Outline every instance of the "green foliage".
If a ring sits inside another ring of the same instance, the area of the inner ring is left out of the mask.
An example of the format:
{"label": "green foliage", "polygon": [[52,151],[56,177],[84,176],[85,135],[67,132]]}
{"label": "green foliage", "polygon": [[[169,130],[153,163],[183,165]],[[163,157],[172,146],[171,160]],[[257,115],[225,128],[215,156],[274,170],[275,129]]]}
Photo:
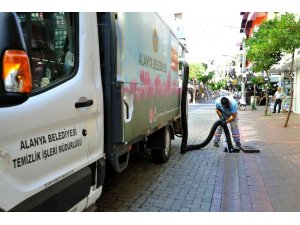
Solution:
{"label": "green foliage", "polygon": [[206,70],[207,66],[206,64],[190,64],[189,67],[189,77],[192,79],[196,79],[199,83],[199,81],[204,83],[202,84],[207,84],[213,77],[214,76],[214,72],[209,72],[207,76],[206,74]]}
{"label": "green foliage", "polygon": [[276,36],[278,44],[279,43],[280,43],[280,47],[283,52],[289,53],[293,53],[296,49],[300,47],[300,19],[296,20],[295,15],[290,13],[286,13],[280,17],[281,18],[276,18],[277,21],[277,25],[276,29],[273,34]]}
{"label": "green foliage", "polygon": [[209,72],[208,75],[203,75],[199,77],[199,82],[200,80],[203,84],[207,84],[214,76],[214,72]]}
{"label": "green foliage", "polygon": [[216,83],[212,82],[208,84],[210,89],[214,91],[219,90],[223,88],[225,88],[226,82],[226,80],[224,79],[222,80],[221,80],[217,82]]}
{"label": "green foliage", "polygon": [[276,91],[278,89],[275,87],[270,83],[266,85],[268,86],[267,87],[270,92]]}
{"label": "green foliage", "polygon": [[254,84],[259,87],[260,85],[261,87],[264,83],[264,77],[260,75],[256,76],[254,76],[250,78],[252,84]]}
{"label": "green foliage", "polygon": [[268,71],[271,67],[273,65],[279,62],[282,56],[280,49],[280,44],[275,36],[277,24],[279,20],[275,19],[274,20],[270,20],[266,22],[262,23],[258,31],[254,33],[253,37],[247,40],[246,41],[246,46],[250,48],[247,49],[247,59],[252,62],[252,70],[255,72]]}
{"label": "green foliage", "polygon": [[293,53],[295,49],[300,48],[300,20],[296,20],[295,15],[290,13],[285,14],[268,21],[261,24],[258,31],[254,33],[253,37],[252,37],[246,41],[246,46],[250,48],[247,51],[247,59],[251,61],[253,65],[253,71],[257,72],[270,70],[271,66],[279,62],[282,56],[282,52]]}
{"label": "green foliage", "polygon": [[189,67],[189,76],[192,80],[193,79],[199,80],[200,77],[204,75],[205,75],[205,67],[201,64],[190,64]]}

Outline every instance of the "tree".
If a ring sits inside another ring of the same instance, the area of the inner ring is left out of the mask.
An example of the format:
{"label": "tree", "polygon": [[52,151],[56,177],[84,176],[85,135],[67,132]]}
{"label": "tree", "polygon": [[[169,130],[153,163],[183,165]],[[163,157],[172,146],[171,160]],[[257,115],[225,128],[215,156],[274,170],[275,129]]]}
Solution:
{"label": "tree", "polygon": [[257,101],[256,96],[256,87],[260,87],[258,86],[264,83],[264,79],[263,76],[259,75],[258,76],[254,76],[250,78],[252,85],[253,83],[254,91],[254,102],[253,104],[255,105],[252,105],[252,109],[256,109],[256,105]]}
{"label": "tree", "polygon": [[193,95],[193,102],[195,105],[196,88],[196,82],[198,82],[200,78],[200,77],[204,75],[206,70],[203,64],[190,64],[189,67],[189,76],[193,81],[194,92]]}
{"label": "tree", "polygon": [[262,23],[258,31],[254,33],[253,37],[249,38],[246,42],[246,46],[250,49],[247,50],[247,59],[251,61],[252,65],[252,70],[255,72],[259,72],[264,71],[267,78],[267,85],[265,85],[266,103],[265,116],[269,115],[268,114],[268,99],[269,101],[268,92],[268,87],[270,83],[269,72],[272,65],[277,64],[280,60],[282,56],[280,50],[278,39],[275,38],[274,34],[276,31],[276,27],[279,20],[275,19],[271,20]]}
{"label": "tree", "polygon": [[207,74],[208,75],[203,74],[203,75],[199,77],[199,81],[203,83],[204,93],[207,99],[208,99],[208,82],[213,78],[215,73],[212,71]]}
{"label": "tree", "polygon": [[287,127],[291,112],[293,105],[294,86],[293,77],[293,70],[294,62],[295,50],[300,47],[300,20],[295,18],[295,15],[290,13],[286,13],[279,18],[277,23],[276,30],[273,34],[277,40],[278,43],[280,43],[281,51],[288,54],[291,54],[292,56],[291,66],[289,72],[289,77],[291,86],[290,95],[290,105],[287,117],[285,122],[284,127]]}

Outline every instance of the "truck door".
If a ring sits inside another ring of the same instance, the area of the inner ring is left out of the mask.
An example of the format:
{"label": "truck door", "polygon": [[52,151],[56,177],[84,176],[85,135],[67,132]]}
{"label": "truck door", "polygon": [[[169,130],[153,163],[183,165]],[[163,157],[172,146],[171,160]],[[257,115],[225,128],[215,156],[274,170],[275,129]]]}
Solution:
{"label": "truck door", "polygon": [[[104,156],[100,150],[100,142],[103,132],[100,128],[103,123],[97,106],[102,103],[100,75],[100,71],[96,23],[96,17],[88,13],[57,13],[16,13],[23,34],[30,63],[32,82],[32,89],[27,101],[21,104],[1,104],[5,101],[0,101],[0,159],[1,163],[0,168],[0,209],[7,211],[62,211],[69,210],[72,206],[81,201],[89,194],[93,177],[89,165]],[[15,91],[7,88],[3,81],[4,91]],[[0,55],[3,60],[4,50]],[[0,66],[5,67],[5,61]],[[0,30],[5,33],[9,31]]]}

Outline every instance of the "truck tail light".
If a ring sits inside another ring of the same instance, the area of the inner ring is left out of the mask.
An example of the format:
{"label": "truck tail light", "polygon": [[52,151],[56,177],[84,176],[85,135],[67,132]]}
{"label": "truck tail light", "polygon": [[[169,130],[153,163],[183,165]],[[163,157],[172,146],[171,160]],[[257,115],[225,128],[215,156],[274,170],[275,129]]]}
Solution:
{"label": "truck tail light", "polygon": [[30,67],[28,56],[26,52],[19,50],[6,50],[4,54],[3,63],[3,69],[2,78],[4,82],[5,91],[7,92],[22,93],[30,93],[32,89],[32,83]]}

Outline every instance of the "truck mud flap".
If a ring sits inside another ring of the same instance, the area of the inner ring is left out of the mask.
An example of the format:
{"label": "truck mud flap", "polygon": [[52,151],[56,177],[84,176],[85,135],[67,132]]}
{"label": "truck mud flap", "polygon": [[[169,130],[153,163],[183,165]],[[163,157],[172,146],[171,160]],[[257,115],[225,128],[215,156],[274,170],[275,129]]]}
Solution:
{"label": "truck mud flap", "polygon": [[92,177],[94,178],[91,185],[96,185],[96,188],[98,188],[104,184],[105,177],[106,171],[106,162],[103,158],[90,165],[90,167],[92,171]]}

